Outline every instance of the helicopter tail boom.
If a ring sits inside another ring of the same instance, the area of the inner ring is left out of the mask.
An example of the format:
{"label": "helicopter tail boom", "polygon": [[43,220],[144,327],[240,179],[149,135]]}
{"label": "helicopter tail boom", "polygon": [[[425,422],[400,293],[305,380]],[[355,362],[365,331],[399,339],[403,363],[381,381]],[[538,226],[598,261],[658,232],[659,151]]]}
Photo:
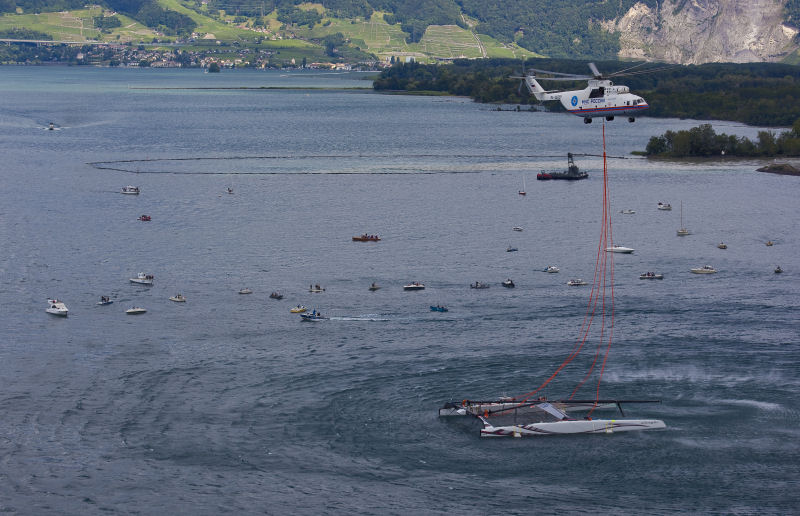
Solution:
{"label": "helicopter tail boom", "polygon": [[544,90],[540,84],[538,83],[533,75],[526,75],[524,79],[525,84],[530,93],[535,96],[536,99],[540,101],[559,100],[561,96],[560,94],[554,94]]}

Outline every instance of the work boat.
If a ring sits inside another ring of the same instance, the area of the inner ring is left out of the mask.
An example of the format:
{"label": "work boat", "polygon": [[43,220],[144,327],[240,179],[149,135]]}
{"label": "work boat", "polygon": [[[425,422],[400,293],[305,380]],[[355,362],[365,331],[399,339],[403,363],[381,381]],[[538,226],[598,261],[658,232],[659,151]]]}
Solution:
{"label": "work boat", "polygon": [[144,308],[135,306],[132,306],[132,307],[126,310],[126,314],[131,315],[137,315],[146,313],[148,311]]}
{"label": "work boat", "polygon": [[154,281],[154,276],[150,274],[147,274],[143,272],[139,272],[136,278],[130,278],[130,282],[135,284],[148,285],[148,286],[153,285]]}
{"label": "work boat", "polygon": [[48,299],[48,307],[46,310],[47,313],[58,316],[66,317],[68,314],[68,310],[65,304],[57,299]]}
{"label": "work boat", "polygon": [[575,165],[572,153],[568,153],[568,168],[564,171],[542,171],[537,174],[537,180],[578,180],[588,178],[588,173],[580,171],[579,167]]}
{"label": "work boat", "polygon": [[[592,287],[593,295],[589,296],[584,323],[575,328],[578,334],[573,344],[565,347],[565,356],[560,365],[554,364],[552,374],[548,374],[538,387],[524,394],[487,401],[473,401],[465,398],[460,404],[449,402],[439,410],[439,416],[470,416],[480,420],[482,427],[479,434],[483,437],[521,437],[555,435],[605,434],[666,428],[665,422],[655,419],[619,419],[593,418],[594,411],[617,406],[624,417],[621,404],[657,402],[659,400],[621,400],[600,398],[600,387],[612,344],[612,332],[607,329],[615,327],[614,292],[614,260],[605,260],[604,250],[611,246],[610,198],[604,129],[603,125],[603,158],[602,225],[595,260],[596,267]],[[569,398],[551,402],[542,396],[544,390],[559,374],[573,375],[568,365],[586,362],[589,370],[574,375],[578,385],[569,388]],[[589,389],[595,395],[589,400],[574,398],[581,388]],[[597,349],[593,360],[580,360],[580,352],[589,353],[592,348]],[[581,417],[571,417],[568,412],[582,411]]]}
{"label": "work boat", "polygon": [[425,285],[419,282],[412,282],[412,283],[404,285],[403,288],[404,290],[409,291],[417,290],[421,290],[425,289]]}
{"label": "work boat", "polygon": [[671,211],[672,209],[671,205],[667,203],[663,203],[659,202],[657,206],[658,211],[659,210],[666,211]]}

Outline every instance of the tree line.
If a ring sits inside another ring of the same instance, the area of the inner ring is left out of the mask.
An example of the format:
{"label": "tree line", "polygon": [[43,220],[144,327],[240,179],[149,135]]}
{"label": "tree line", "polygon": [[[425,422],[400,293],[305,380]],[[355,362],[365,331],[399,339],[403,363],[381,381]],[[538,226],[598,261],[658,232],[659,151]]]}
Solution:
{"label": "tree line", "polygon": [[[647,116],[739,121],[747,124],[774,127],[791,125],[800,115],[800,70],[797,66],[772,63],[712,64],[666,67],[651,64],[650,68],[662,68],[652,73],[616,78],[616,83],[628,85],[633,92],[645,98],[650,106]],[[425,65],[417,63],[399,63],[381,73],[372,86],[379,91],[438,92],[469,97],[480,103],[531,104],[539,102],[521,84],[521,80],[511,78],[522,74],[522,61],[507,59],[489,59],[485,60],[457,60],[447,65]],[[555,59],[530,59],[524,65],[558,72],[583,74],[589,71],[587,61]],[[601,72],[610,73],[633,66],[637,63],[610,61],[595,61]],[[559,82],[554,87],[565,90],[586,88],[585,81]],[[557,101],[542,104],[545,109],[564,110]],[[543,80],[544,87],[549,88],[549,84]]]}
{"label": "tree line", "polygon": [[794,122],[791,130],[782,132],[778,135],[771,131],[759,131],[756,141],[723,133],[717,134],[710,124],[703,124],[688,130],[668,131],[662,135],[651,137],[646,147],[645,155],[656,157],[704,157],[725,156],[750,157],[800,156],[800,118]]}

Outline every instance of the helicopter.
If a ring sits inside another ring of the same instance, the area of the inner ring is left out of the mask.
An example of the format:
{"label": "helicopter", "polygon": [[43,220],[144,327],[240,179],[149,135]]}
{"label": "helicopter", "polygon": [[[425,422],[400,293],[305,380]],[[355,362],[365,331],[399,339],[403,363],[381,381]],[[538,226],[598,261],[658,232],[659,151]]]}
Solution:
{"label": "helicopter", "polygon": [[[644,72],[636,72],[624,73],[639,65],[605,76],[601,74],[594,63],[588,63],[592,76],[562,73],[536,69],[531,69],[521,77],[515,77],[523,80],[530,93],[540,101],[559,100],[566,110],[573,114],[584,118],[584,123],[589,124],[596,117],[604,117],[609,121],[614,120],[614,116],[627,116],[629,122],[635,122],[635,116],[650,107],[642,97],[632,94],[627,86],[614,84],[609,78],[622,75],[631,75]],[[588,85],[585,89],[569,91],[546,90],[538,83],[536,73],[547,74],[554,77],[539,77],[539,80],[560,81],[567,81],[588,80]]]}

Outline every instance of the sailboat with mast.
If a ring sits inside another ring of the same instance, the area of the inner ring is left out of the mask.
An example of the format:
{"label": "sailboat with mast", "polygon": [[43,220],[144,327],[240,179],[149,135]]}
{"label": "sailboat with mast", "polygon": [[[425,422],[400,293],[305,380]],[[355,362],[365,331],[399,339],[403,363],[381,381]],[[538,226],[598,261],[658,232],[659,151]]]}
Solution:
{"label": "sailboat with mast", "polygon": [[[449,402],[439,410],[439,416],[472,416],[482,423],[480,437],[522,437],[551,435],[604,434],[666,428],[665,422],[657,419],[594,419],[590,417],[596,409],[617,408],[625,418],[621,405],[631,403],[656,403],[660,400],[625,400],[600,398],[600,386],[608,358],[615,327],[614,313],[613,264],[615,253],[602,252],[613,242],[608,191],[608,176],[605,146],[605,134],[603,125],[603,211],[600,241],[597,250],[594,278],[583,324],[578,337],[570,352],[561,364],[539,387],[523,395],[487,401],[473,401],[466,399],[459,403]],[[543,389],[577,358],[587,343],[592,340],[590,334],[593,327],[598,332],[596,348],[588,370],[567,398],[551,401],[542,395]],[[577,392],[590,380],[594,383],[595,399],[576,399]],[[583,412],[583,418],[573,417],[568,413]],[[600,319],[593,325],[594,318]]]}
{"label": "sailboat with mast", "polygon": [[677,231],[677,236],[686,236],[690,235],[690,231],[684,226],[683,219],[683,215],[682,202],[681,200],[680,209],[680,227]]}
{"label": "sailboat with mast", "polygon": [[523,185],[522,190],[519,191],[518,194],[525,197],[526,193],[525,177],[524,174],[522,178],[523,180]]}

